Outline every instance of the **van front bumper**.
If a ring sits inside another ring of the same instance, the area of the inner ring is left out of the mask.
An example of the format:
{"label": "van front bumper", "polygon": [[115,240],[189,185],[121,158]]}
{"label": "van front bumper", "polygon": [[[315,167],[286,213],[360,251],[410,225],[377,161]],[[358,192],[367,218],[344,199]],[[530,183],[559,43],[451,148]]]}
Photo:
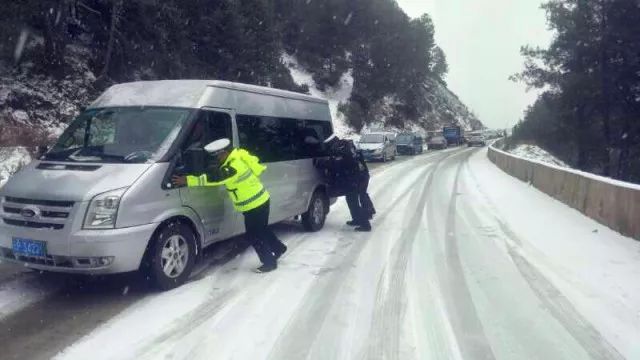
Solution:
{"label": "van front bumper", "polygon": [[[87,274],[110,274],[134,271],[139,268],[148,243],[158,224],[150,224],[126,228],[103,230],[81,230],[68,235],[65,242],[55,236],[55,231],[39,231],[0,224],[0,258],[3,262],[14,263],[29,268],[46,271],[66,273]],[[25,257],[14,254],[12,248],[13,238],[29,239],[47,242],[47,256],[43,258]],[[48,234],[57,239],[51,241],[47,240]]]}

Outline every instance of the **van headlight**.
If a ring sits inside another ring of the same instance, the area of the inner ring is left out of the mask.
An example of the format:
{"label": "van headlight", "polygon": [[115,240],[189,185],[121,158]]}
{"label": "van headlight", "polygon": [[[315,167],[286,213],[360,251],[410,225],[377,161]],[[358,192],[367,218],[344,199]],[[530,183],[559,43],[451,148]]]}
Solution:
{"label": "van headlight", "polygon": [[382,146],[381,148],[378,148],[374,150],[374,153],[377,154],[381,154],[383,150]]}
{"label": "van headlight", "polygon": [[83,228],[88,229],[113,229],[115,226],[119,204],[122,196],[127,188],[123,188],[103,193],[95,196],[91,201],[88,208],[84,223]]}

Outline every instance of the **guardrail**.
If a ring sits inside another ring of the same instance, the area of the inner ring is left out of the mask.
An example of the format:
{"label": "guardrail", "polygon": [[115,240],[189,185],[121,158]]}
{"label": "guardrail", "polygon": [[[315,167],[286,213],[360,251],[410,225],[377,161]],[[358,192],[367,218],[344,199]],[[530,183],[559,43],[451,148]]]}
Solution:
{"label": "guardrail", "polygon": [[498,149],[495,145],[502,146],[503,140],[498,140],[488,148],[488,158],[501,169],[510,175],[530,184],[545,193],[575,209],[604,225],[624,235],[640,240],[640,185],[622,182],[592,174],[556,166],[522,158]]}

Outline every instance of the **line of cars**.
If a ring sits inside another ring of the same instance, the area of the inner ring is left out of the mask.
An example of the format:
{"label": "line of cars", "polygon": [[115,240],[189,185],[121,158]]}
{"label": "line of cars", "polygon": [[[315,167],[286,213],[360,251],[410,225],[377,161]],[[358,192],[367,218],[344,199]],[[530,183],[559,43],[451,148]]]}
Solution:
{"label": "line of cars", "polygon": [[384,162],[396,160],[397,155],[415,155],[423,153],[426,147],[429,150],[438,150],[445,149],[451,146],[459,146],[466,143],[469,146],[482,146],[486,145],[486,139],[482,131],[476,131],[465,134],[464,130],[459,126],[449,126],[440,131],[428,133],[426,142],[423,136],[415,132],[405,132],[397,134],[393,132],[381,131],[370,132],[362,135],[357,145],[358,149],[362,151],[366,161],[380,161]]}
{"label": "line of cars", "polygon": [[357,145],[358,149],[361,150],[366,161],[379,161],[386,162],[394,159],[399,155],[416,155],[424,152],[424,142],[423,137],[419,134],[411,132],[407,132],[398,134],[390,132],[373,132],[362,135]]}
{"label": "line of cars", "polygon": [[438,132],[430,135],[427,144],[428,150],[434,150],[445,149],[451,146],[459,146],[466,143],[468,147],[477,146],[486,146],[488,137],[483,130],[478,130],[466,133],[459,127],[445,127],[442,132]]}

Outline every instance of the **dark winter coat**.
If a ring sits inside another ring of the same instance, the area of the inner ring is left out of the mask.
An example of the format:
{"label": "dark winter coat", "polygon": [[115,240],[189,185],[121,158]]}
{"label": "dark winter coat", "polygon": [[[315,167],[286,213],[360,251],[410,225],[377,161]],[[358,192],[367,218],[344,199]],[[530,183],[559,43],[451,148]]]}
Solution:
{"label": "dark winter coat", "polygon": [[334,197],[343,196],[348,193],[360,191],[362,184],[368,183],[369,175],[368,168],[361,153],[356,148],[351,140],[334,140],[326,147],[327,157],[314,160],[316,167],[324,171],[329,187],[329,196]]}

